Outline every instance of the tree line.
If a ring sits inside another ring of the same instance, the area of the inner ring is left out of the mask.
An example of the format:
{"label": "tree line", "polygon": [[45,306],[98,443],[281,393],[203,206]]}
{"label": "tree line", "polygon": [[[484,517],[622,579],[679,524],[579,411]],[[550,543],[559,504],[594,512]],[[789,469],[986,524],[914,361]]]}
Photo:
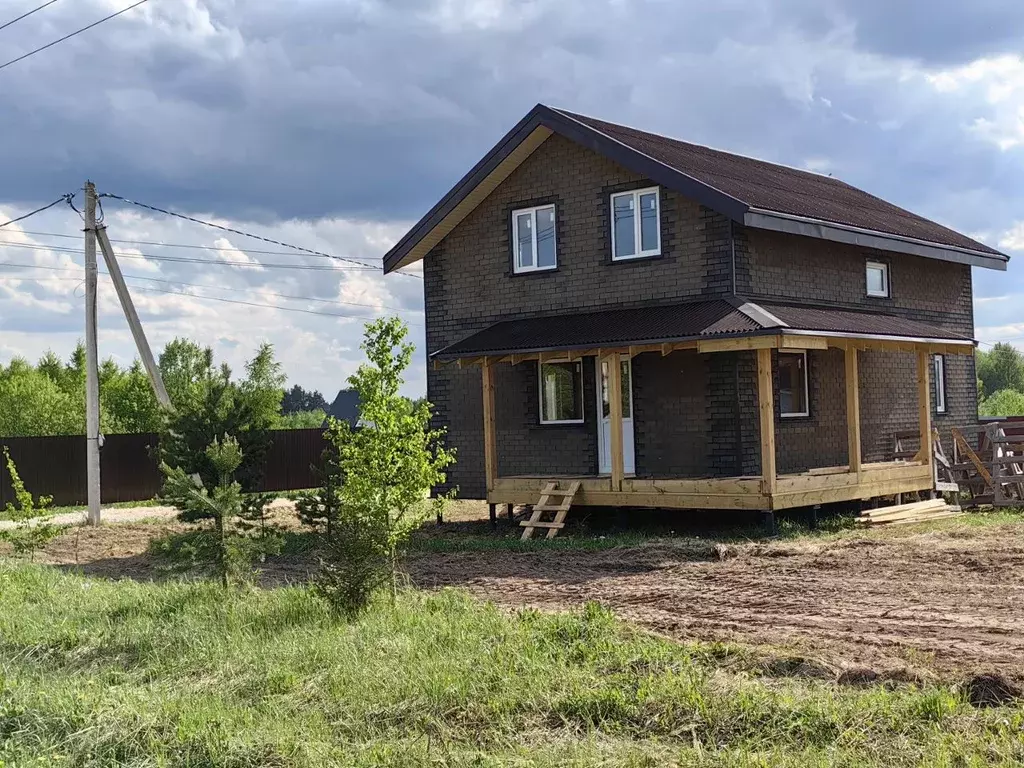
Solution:
{"label": "tree line", "polygon": [[[297,385],[285,390],[286,377],[270,343],[259,346],[241,377],[235,378],[227,365],[216,363],[212,350],[186,338],[176,338],[165,346],[157,361],[169,395],[176,409],[185,408],[217,381],[229,383],[254,409],[258,420],[273,429],[321,427],[329,406],[319,391],[308,391]],[[6,366],[0,362],[0,436],[9,437],[85,434],[85,389],[86,371],[84,346],[80,343],[66,362],[49,350],[35,365],[23,358],[14,358]],[[101,431],[108,434],[161,432],[164,417],[154,395],[144,368],[137,359],[125,368],[109,357],[99,365]]]}
{"label": "tree line", "polygon": [[1015,347],[1007,343],[998,343],[989,351],[979,350],[976,354],[976,369],[978,380],[979,406],[979,416],[1017,416],[1024,415],[1024,355]]}

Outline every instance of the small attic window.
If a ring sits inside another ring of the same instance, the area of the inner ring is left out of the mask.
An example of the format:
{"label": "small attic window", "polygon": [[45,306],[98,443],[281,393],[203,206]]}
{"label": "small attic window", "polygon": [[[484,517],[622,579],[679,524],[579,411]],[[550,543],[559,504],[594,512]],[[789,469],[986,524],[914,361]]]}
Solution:
{"label": "small attic window", "polygon": [[886,263],[874,261],[868,261],[866,264],[866,278],[867,296],[871,297],[890,298],[889,266]]}

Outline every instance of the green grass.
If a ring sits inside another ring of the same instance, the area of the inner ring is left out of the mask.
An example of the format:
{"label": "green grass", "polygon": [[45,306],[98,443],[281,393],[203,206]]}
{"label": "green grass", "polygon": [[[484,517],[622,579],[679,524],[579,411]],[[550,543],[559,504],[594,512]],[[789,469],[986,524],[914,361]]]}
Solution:
{"label": "green grass", "polygon": [[1024,710],[1006,708],[974,710],[951,687],[844,689],[822,681],[758,677],[742,651],[724,646],[681,646],[632,630],[595,605],[573,615],[505,614],[455,591],[401,594],[395,607],[380,605],[352,624],[336,620],[304,589],[223,593],[211,583],[94,581],[27,564],[1,564],[0,569],[0,765],[135,766],[690,766],[946,766],[1017,765],[1024,760]]}

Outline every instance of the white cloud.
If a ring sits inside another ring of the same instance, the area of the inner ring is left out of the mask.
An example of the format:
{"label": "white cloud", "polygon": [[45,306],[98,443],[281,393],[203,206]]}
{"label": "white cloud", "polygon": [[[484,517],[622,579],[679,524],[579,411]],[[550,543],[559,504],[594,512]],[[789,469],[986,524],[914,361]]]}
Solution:
{"label": "white cloud", "polygon": [[973,116],[969,123],[970,129],[981,138],[994,144],[1004,151],[1014,148],[1024,143],[1024,59],[1019,55],[1003,55],[995,57],[983,57],[962,66],[939,71],[926,75],[926,79],[937,92],[954,97],[968,96],[980,100],[988,114]]}
{"label": "white cloud", "polygon": [[[410,323],[413,337],[422,338],[421,280],[364,271],[245,268],[222,265],[226,261],[324,266],[335,266],[336,262],[206,228],[160,215],[145,215],[107,202],[106,223],[150,343],[158,351],[175,336],[186,336],[213,347],[217,358],[239,373],[259,343],[270,341],[292,382],[319,389],[330,399],[362,360],[360,346],[364,321],[394,310]],[[0,230],[0,260],[0,322],[3,360],[18,354],[34,361],[49,348],[66,357],[84,334],[83,254],[50,250],[53,246],[81,251],[80,240],[28,235],[20,225]],[[406,225],[336,219],[312,222],[288,221],[270,228],[249,222],[217,219],[220,224],[376,264]],[[135,355],[134,345],[109,278],[101,277],[99,288],[100,353],[126,365]],[[76,216],[63,208],[32,218],[33,231],[70,234],[81,227]],[[421,351],[405,391],[415,396],[425,391],[425,362]],[[144,258],[142,254],[189,259],[182,263]],[[15,216],[24,211],[5,206],[0,217]],[[286,311],[272,307],[285,307],[314,313]]]}
{"label": "white cloud", "polygon": [[998,242],[999,247],[1011,250],[1024,250],[1024,221],[1017,221],[1012,228],[1003,233]]}

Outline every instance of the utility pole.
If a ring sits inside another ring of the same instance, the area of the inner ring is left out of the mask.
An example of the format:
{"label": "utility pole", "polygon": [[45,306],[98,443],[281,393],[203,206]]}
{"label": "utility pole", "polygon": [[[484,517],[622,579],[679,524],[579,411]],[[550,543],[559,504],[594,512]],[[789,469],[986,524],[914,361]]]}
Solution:
{"label": "utility pole", "polygon": [[165,409],[174,410],[162,379],[161,373],[154,358],[115,255],[106,232],[106,227],[101,225],[97,230],[97,239],[105,260],[106,265],[136,344],[137,349],[146,370],[158,402]]}
{"label": "utility pole", "polygon": [[86,416],[88,524],[99,525],[101,517],[100,444],[98,356],[97,339],[97,294],[98,270],[96,250],[96,192],[92,181],[87,181],[84,188],[85,198],[85,295],[86,317]]}

